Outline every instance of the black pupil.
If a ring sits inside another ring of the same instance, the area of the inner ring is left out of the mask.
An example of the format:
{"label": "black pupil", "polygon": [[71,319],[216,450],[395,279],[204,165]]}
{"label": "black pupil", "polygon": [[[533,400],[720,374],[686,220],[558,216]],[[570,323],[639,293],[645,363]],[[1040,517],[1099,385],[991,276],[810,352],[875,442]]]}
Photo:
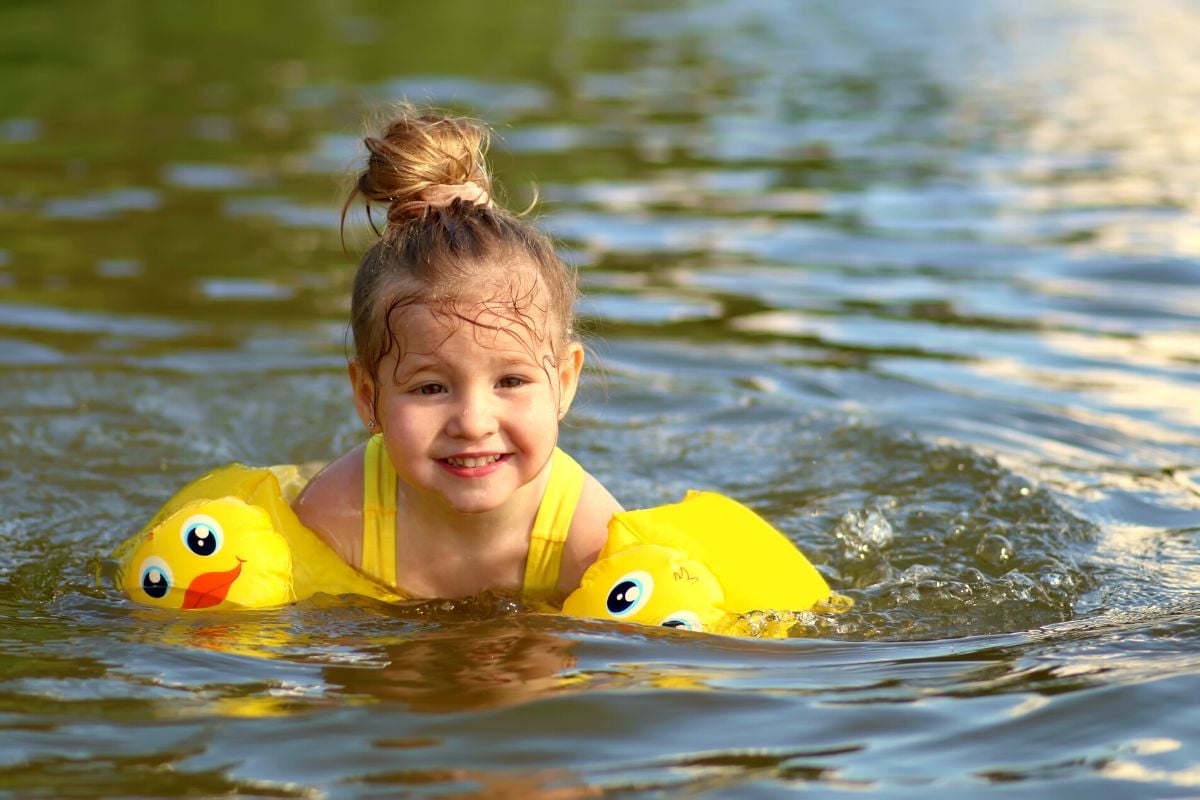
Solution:
{"label": "black pupil", "polygon": [[661,626],[665,627],[674,628],[681,628],[686,627],[686,623],[680,620],[675,620],[674,619],[663,622]]}
{"label": "black pupil", "polygon": [[169,589],[169,584],[164,573],[160,569],[154,568],[147,571],[143,577],[142,587],[144,592],[149,596],[153,598],[160,599],[166,595]]}
{"label": "black pupil", "polygon": [[636,600],[636,592],[632,599],[629,597],[630,591],[638,588],[638,584],[633,581],[626,580],[619,583],[611,590],[607,600],[607,607],[610,613],[618,614],[626,611],[633,605]]}
{"label": "black pupil", "polygon": [[207,525],[196,525],[187,534],[186,541],[188,548],[197,555],[206,556],[214,553],[217,545],[216,537]]}

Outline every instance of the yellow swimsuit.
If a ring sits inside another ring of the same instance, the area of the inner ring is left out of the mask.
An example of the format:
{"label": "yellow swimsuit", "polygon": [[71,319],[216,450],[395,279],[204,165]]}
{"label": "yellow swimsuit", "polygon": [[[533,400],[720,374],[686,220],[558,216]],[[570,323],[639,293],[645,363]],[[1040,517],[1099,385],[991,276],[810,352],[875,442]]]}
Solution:
{"label": "yellow swimsuit", "polygon": [[[556,594],[563,549],[584,481],[584,471],[568,454],[556,448],[552,457],[551,473],[531,532],[522,593],[526,599],[546,599]],[[362,571],[391,587],[396,587],[396,499],[397,477],[379,434],[368,440],[364,456]]]}

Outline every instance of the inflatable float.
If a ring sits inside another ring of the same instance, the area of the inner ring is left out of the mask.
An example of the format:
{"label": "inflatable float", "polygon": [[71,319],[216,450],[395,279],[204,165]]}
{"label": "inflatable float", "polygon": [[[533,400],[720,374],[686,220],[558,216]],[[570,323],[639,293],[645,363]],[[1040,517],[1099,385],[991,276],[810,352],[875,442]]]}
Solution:
{"label": "inflatable float", "polygon": [[299,521],[289,505],[306,483],[296,466],[255,468],[233,463],[197,479],[174,495],[140,532],[117,548],[117,585],[133,602],[163,608],[190,610],[213,608],[264,608],[299,601],[318,593],[362,595],[392,602],[403,597],[347,565],[326,543]]}
{"label": "inflatable float", "polygon": [[717,493],[692,491],[679,503],[616,514],[608,527],[609,536],[596,562],[584,574],[580,587],[567,597],[562,612],[572,616],[615,620],[699,631],[728,633],[736,631],[735,621],[754,611],[843,611],[851,605],[850,599],[833,593],[823,577],[791,541],[746,506]]}
{"label": "inflatable float", "polygon": [[[751,611],[842,611],[850,601],[832,592],[823,577],[785,536],[744,505],[713,492],[691,492],[679,503],[616,514],[609,524],[609,537],[596,562],[585,572],[580,587],[567,597],[561,611],[567,615],[709,632],[739,633],[734,621]],[[289,505],[306,483],[296,466],[254,468],[234,463],[201,477],[175,494],[143,529],[116,549],[116,586],[135,602],[155,607],[186,610],[271,607],[299,601],[317,594],[360,595],[391,602],[406,598],[344,563],[326,543],[301,524]]]}

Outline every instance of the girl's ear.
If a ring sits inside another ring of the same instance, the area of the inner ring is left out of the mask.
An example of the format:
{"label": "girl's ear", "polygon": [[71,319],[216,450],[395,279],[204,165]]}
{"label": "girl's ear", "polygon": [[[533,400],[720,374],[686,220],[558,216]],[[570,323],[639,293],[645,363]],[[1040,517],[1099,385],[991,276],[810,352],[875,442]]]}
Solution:
{"label": "girl's ear", "polygon": [[373,433],[378,431],[380,426],[375,414],[376,387],[375,382],[365,369],[358,363],[357,359],[352,359],[348,365],[349,378],[353,388],[356,409],[363,424]]}
{"label": "girl's ear", "polygon": [[560,389],[559,398],[559,420],[564,417],[571,405],[577,390],[585,358],[585,350],[580,342],[571,342],[559,363],[558,368],[559,385]]}

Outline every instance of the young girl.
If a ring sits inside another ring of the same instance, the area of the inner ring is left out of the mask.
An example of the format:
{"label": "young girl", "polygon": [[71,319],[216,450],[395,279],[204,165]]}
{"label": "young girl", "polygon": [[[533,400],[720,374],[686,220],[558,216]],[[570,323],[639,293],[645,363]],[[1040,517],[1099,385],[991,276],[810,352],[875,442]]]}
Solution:
{"label": "young girl", "polygon": [[386,225],[362,260],[354,281],[351,316],[356,353],[348,368],[356,409],[371,439],[337,459],[313,479],[294,506],[300,519],[327,541],[345,561],[408,595],[421,598],[468,596],[488,589],[518,591],[528,598],[555,600],[574,589],[605,541],[607,522],[621,507],[604,487],[557,447],[558,427],[576,394],[585,350],[573,335],[574,278],[544,234],[495,204],[485,159],[489,131],[469,119],[419,114],[407,108],[376,138],[366,138],[369,160],[342,212],[361,194],[366,204],[388,204]]}

